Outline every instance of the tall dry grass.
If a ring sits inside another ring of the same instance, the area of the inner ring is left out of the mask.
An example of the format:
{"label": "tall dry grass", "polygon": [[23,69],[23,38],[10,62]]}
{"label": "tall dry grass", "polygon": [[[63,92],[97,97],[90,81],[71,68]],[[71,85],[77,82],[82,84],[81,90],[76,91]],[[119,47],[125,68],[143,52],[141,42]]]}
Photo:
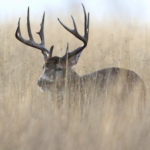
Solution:
{"label": "tall dry grass", "polygon": [[[90,33],[88,46],[83,52],[78,63],[75,67],[76,72],[81,75],[93,72],[93,71],[114,66],[133,70],[144,80],[147,91],[146,107],[142,116],[134,115],[128,113],[128,107],[123,111],[117,111],[107,101],[105,107],[93,105],[84,110],[82,114],[79,109],[70,109],[65,106],[58,108],[56,102],[51,100],[50,92],[44,93],[40,91],[37,85],[37,81],[42,71],[43,57],[40,52],[41,51],[29,47],[16,40],[14,35],[17,25],[17,20],[15,17],[12,21],[4,23],[0,23],[0,150],[53,150],[78,150],[133,150],[148,150],[150,146],[150,115],[149,111],[150,107],[149,102],[150,95],[149,94],[150,89],[149,85],[150,81],[150,49],[150,24],[142,25],[138,22],[131,23],[127,23],[123,21],[107,21],[97,24],[97,21],[92,20],[90,26]],[[54,44],[54,55],[62,56],[64,54],[67,41],[70,45],[70,51],[80,45],[81,43],[65,30],[52,18],[50,21],[46,21],[45,27],[45,31],[46,46],[49,47]],[[25,23],[26,16],[23,17],[25,18],[21,20],[21,27],[22,35],[28,39]],[[39,25],[40,21],[35,19],[36,20],[32,20],[32,32],[34,33],[39,30]],[[81,25],[78,24],[79,32],[82,32],[82,17],[75,20]],[[72,26],[72,23],[66,20],[62,19],[68,26]],[[41,40],[34,34],[34,38],[38,42]]]}

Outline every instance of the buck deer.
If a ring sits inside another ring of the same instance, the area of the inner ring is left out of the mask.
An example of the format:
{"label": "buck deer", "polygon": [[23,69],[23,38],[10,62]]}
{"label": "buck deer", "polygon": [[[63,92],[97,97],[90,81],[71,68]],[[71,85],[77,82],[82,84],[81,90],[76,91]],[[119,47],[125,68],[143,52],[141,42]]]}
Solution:
{"label": "buck deer", "polygon": [[[114,68],[108,68],[101,70],[99,70],[87,75],[80,76],[71,68],[76,65],[82,52],[87,45],[88,41],[89,29],[89,12],[87,16],[83,3],[82,5],[84,14],[84,36],[81,36],[78,32],[74,18],[72,17],[74,29],[70,29],[66,26],[58,19],[58,20],[63,27],[77,38],[83,42],[83,45],[79,47],[71,52],[68,52],[68,46],[67,44],[66,54],[62,57],[56,56],[52,57],[52,54],[54,46],[51,46],[50,51],[45,48],[44,31],[43,33],[44,27],[44,22],[45,12],[43,15],[40,31],[36,33],[39,34],[41,40],[41,44],[34,43],[33,37],[31,32],[29,16],[29,7],[27,14],[27,26],[28,30],[29,40],[24,39],[21,34],[20,29],[20,18],[18,24],[15,36],[18,40],[27,45],[36,48],[40,50],[44,56],[45,62],[43,68],[43,72],[38,81],[39,87],[44,91],[49,91],[53,94],[59,94],[63,99],[63,96],[66,91],[66,86],[71,98],[76,97],[77,99],[81,98],[85,99],[89,98],[92,99],[91,94],[95,97],[100,98],[102,94],[109,96],[112,98],[113,96],[117,97],[119,94],[119,99],[124,99],[131,96],[136,89],[135,95],[138,106],[141,104],[142,106],[145,102],[145,86],[143,81],[135,72],[128,70],[120,68],[112,67]],[[112,89],[111,95],[109,95]],[[78,96],[82,93],[80,97]]]}

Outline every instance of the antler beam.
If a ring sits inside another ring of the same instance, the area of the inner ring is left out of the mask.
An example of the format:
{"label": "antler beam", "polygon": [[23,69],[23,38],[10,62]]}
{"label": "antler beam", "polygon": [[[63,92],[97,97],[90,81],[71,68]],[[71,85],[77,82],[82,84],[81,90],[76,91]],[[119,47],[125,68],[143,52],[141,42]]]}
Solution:
{"label": "antler beam", "polygon": [[[73,17],[74,16],[71,16],[73,21],[74,29],[70,29],[61,22],[59,18],[58,19],[58,20],[63,27],[68,31],[71,33],[80,40],[84,43],[84,45],[69,53],[68,52],[68,57],[70,57],[81,52],[87,45],[89,32],[89,14],[88,12],[88,17],[87,17],[85,8],[83,4],[82,5],[84,13],[84,36],[81,36],[78,32],[75,21]],[[66,53],[65,55],[61,58],[66,58]]]}

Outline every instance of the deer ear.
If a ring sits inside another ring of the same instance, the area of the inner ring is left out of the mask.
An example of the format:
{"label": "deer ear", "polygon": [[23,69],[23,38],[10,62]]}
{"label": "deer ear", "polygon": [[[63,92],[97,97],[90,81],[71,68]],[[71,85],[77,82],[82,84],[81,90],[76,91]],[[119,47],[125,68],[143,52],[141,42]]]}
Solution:
{"label": "deer ear", "polygon": [[77,64],[77,63],[82,52],[81,50],[80,52],[68,58],[68,64],[71,68],[72,67]]}
{"label": "deer ear", "polygon": [[82,52],[82,49],[80,52],[76,52],[74,55],[70,55],[69,51],[68,53],[69,49],[69,44],[67,43],[66,53],[65,54],[65,55],[61,58],[65,60],[65,63],[68,63],[68,67],[72,68],[75,64],[76,65]]}

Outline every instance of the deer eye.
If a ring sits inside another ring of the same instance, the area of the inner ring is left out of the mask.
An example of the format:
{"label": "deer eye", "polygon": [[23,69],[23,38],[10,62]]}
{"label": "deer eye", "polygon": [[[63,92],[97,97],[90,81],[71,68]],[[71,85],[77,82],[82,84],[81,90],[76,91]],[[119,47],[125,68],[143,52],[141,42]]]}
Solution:
{"label": "deer eye", "polygon": [[63,69],[59,67],[60,68],[55,68],[55,71],[62,71]]}

